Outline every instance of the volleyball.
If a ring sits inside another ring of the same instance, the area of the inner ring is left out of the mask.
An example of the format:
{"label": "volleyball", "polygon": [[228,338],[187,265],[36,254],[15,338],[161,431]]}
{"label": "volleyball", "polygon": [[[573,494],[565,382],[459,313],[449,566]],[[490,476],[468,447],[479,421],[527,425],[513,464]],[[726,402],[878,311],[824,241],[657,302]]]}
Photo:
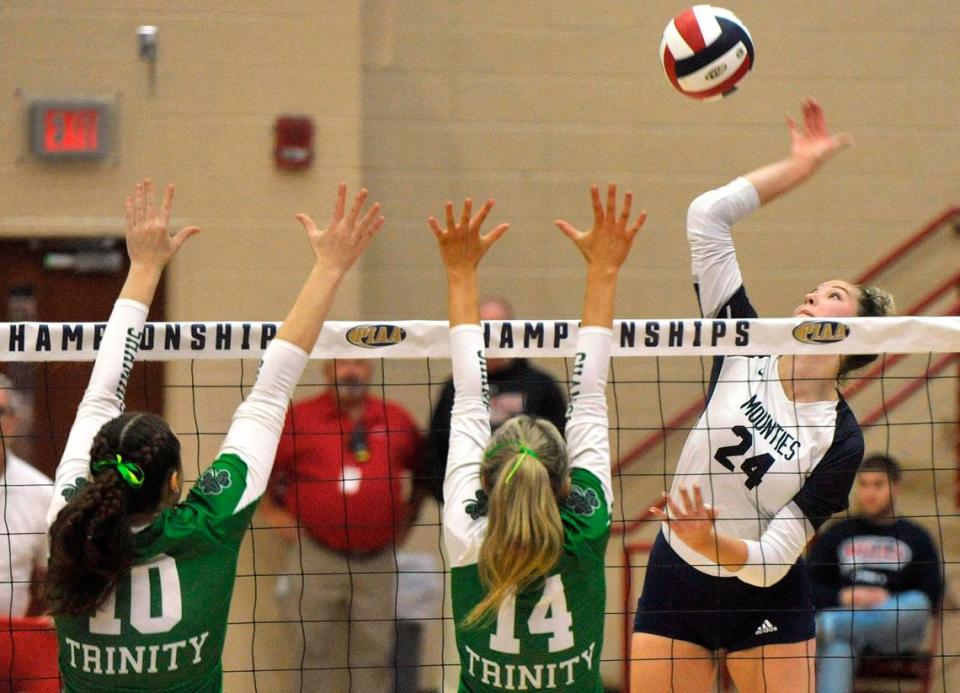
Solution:
{"label": "volleyball", "polygon": [[729,10],[708,5],[696,5],[676,15],[665,27],[660,47],[660,57],[663,68],[672,85],[684,95],[701,100],[717,99],[731,94],[754,64],[754,46],[749,32],[742,22]]}

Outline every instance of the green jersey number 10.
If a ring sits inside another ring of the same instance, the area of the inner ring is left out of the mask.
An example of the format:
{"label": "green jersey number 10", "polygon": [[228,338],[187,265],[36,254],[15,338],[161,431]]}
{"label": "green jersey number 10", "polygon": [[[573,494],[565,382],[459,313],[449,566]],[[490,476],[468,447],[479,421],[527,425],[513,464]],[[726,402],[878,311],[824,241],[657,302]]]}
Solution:
{"label": "green jersey number 10", "polygon": [[[528,633],[536,635],[547,634],[551,635],[547,644],[549,653],[560,652],[574,646],[573,623],[572,615],[568,610],[562,579],[559,574],[546,578],[542,596],[532,610],[527,623]],[[516,611],[515,595],[511,595],[502,602],[498,611],[496,630],[491,634],[489,645],[492,650],[509,654],[520,654],[520,640],[515,637]]]}
{"label": "green jersey number 10", "polygon": [[[168,632],[181,621],[182,607],[180,582],[175,559],[163,553],[149,562],[131,568],[130,603],[129,623],[141,634],[154,634]],[[116,591],[114,590],[89,622],[90,633],[105,635],[121,635],[121,620],[117,618]],[[155,590],[159,590],[158,599],[154,597]],[[152,606],[158,601],[158,608]]]}

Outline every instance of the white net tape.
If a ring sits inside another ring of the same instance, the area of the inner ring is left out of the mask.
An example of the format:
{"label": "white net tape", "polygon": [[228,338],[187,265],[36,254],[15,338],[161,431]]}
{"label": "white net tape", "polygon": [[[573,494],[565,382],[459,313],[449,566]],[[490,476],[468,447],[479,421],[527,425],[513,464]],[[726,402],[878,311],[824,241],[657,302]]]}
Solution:
{"label": "white net tape", "polygon": [[[684,356],[787,354],[852,354],[955,352],[960,350],[960,317],[907,317],[847,318],[840,320],[817,320],[786,318],[743,320],[721,319],[652,319],[615,321],[613,356]],[[450,357],[446,321],[407,321],[368,323],[327,321],[312,353],[313,358],[423,358]],[[258,358],[276,333],[279,322],[176,322],[147,324],[138,360]],[[0,361],[93,361],[106,323],[23,323],[0,323]],[[568,357],[574,354],[578,324],[576,320],[515,320],[485,322],[488,356],[547,357]]]}

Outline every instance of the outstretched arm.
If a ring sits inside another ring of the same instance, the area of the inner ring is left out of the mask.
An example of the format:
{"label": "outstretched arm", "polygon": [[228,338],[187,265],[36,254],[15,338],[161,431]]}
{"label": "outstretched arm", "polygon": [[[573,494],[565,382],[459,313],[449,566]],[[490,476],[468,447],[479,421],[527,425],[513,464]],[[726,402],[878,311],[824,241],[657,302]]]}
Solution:
{"label": "outstretched arm", "polygon": [[346,273],[368,246],[383,224],[385,219],[380,215],[380,203],[376,202],[365,213],[361,214],[369,192],[364,188],[357,194],[349,211],[345,210],[347,186],[342,182],[338,188],[337,197],[333,215],[326,229],[321,231],[310,217],[303,213],[296,215],[306,232],[315,257],[314,266],[278,333],[277,338],[291,343],[309,353],[313,348],[341,280]]}
{"label": "outstretched arm", "polygon": [[368,246],[383,224],[379,203],[375,203],[363,214],[368,192],[363,188],[356,196],[350,209],[346,211],[346,184],[340,183],[333,214],[326,229],[321,231],[305,213],[296,215],[306,232],[315,260],[313,267],[275,338],[265,353],[256,382],[250,394],[237,410],[221,449],[221,454],[234,454],[246,463],[248,476],[245,491],[234,511],[239,511],[263,495],[271,472],[289,401],[314,346],[342,278]]}
{"label": "outstretched arm", "polygon": [[[451,413],[448,460],[443,487],[444,500],[443,523],[445,544],[453,567],[462,566],[476,561],[485,525],[478,510],[481,499],[479,473],[484,450],[490,438],[489,404],[483,334],[479,322],[477,279],[477,266],[490,247],[506,232],[508,224],[500,224],[484,236],[479,231],[493,204],[493,200],[488,200],[476,215],[472,215],[472,200],[466,199],[459,222],[455,222],[452,202],[447,202],[445,210],[446,228],[442,228],[436,218],[430,216],[428,223],[436,238],[447,275],[449,316],[454,389],[454,401]],[[472,502],[476,511],[467,511]]]}
{"label": "outstretched arm", "polygon": [[748,173],[744,177],[756,188],[761,204],[765,204],[770,201],[791,190],[811,176],[827,161],[851,143],[851,137],[844,133],[833,135],[829,133],[822,108],[814,99],[806,98],[802,106],[803,120],[799,126],[790,116],[787,121],[791,139],[791,153],[788,157]]}
{"label": "outstretched arm", "polygon": [[690,246],[691,266],[702,315],[706,317],[757,317],[746,295],[731,233],[733,225],[759,207],[799,185],[835,154],[849,144],[850,138],[845,134],[829,135],[822,109],[816,102],[809,99],[803,103],[803,120],[800,126],[788,119],[791,141],[791,154],[786,158],[755,170],[719,188],[702,193],[690,203],[687,216],[687,235]]}
{"label": "outstretched arm", "polygon": [[106,327],[87,389],[80,404],[56,473],[54,492],[48,514],[48,524],[52,522],[76,489],[78,479],[85,480],[89,473],[89,454],[93,439],[103,424],[122,414],[124,407],[124,393],[139,346],[144,323],[164,268],[188,238],[200,231],[195,227],[187,227],[172,236],[166,231],[172,207],[174,189],[172,184],[166,187],[163,202],[159,210],[154,205],[154,185],[148,178],[137,185],[132,196],[127,197],[125,205],[127,225],[126,242],[130,265],[127,277]]}
{"label": "outstretched arm", "polygon": [[605,388],[609,364],[616,288],[619,272],[628,255],[635,237],[646,218],[646,212],[640,212],[635,222],[630,224],[633,193],[625,193],[622,211],[617,214],[617,191],[615,183],[608,185],[605,207],[597,186],[590,187],[594,221],[591,231],[581,233],[566,221],[558,220],[556,224],[565,235],[573,241],[587,262],[587,273],[584,304],[571,385],[571,397],[565,434],[572,468],[586,469],[600,481],[609,511],[613,496],[610,467],[608,416]]}

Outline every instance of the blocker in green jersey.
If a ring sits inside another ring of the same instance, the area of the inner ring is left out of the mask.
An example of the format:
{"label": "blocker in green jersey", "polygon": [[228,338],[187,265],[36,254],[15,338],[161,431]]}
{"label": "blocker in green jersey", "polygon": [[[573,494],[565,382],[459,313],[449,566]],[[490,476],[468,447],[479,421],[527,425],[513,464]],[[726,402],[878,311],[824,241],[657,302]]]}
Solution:
{"label": "blocker in green jersey", "polygon": [[251,503],[236,513],[247,488],[248,467],[237,455],[225,454],[218,458],[193,487],[184,503],[163,512],[147,527],[135,534],[135,564],[126,580],[122,581],[93,617],[58,616],[56,620],[60,644],[60,666],[69,688],[89,689],[103,686],[106,678],[119,687],[138,687],[137,679],[158,690],[219,690],[221,675],[220,657],[225,638],[239,547],[257,503]]}
{"label": "blocker in green jersey", "polygon": [[563,554],[553,573],[545,578],[542,585],[505,600],[494,621],[481,627],[467,628],[460,625],[474,606],[482,600],[486,590],[479,577],[476,563],[452,568],[451,575],[454,619],[457,625],[457,644],[465,669],[462,678],[479,683],[479,690],[535,690],[553,689],[595,691],[603,639],[605,600],[604,558],[610,525],[609,507],[603,482],[586,469],[574,468],[571,474],[573,482],[571,494],[561,508],[566,541]]}
{"label": "blocker in green jersey", "polygon": [[444,493],[443,525],[445,546],[451,563],[451,588],[460,666],[460,691],[476,692],[551,690],[596,693],[603,690],[600,670],[606,601],[604,568],[612,498],[607,409],[605,391],[617,273],[645,216],[627,228],[632,195],[628,192],[621,217],[616,214],[616,187],[609,186],[606,209],[593,187],[594,227],[584,234],[563,221],[558,224],[587,258],[588,276],[583,318],[577,339],[565,440],[549,421],[523,416],[510,419],[491,436],[489,398],[482,328],[479,324],[476,267],[485,252],[507,229],[503,224],[484,237],[478,232],[493,203],[489,201],[471,218],[471,200],[466,201],[460,223],[454,223],[452,205],[447,202],[445,231],[433,217],[429,220],[447,270],[454,395]]}
{"label": "blocker in green jersey", "polygon": [[317,261],[274,341],[266,349],[256,382],[245,401],[238,407],[216,460],[203,472],[183,503],[179,503],[182,473],[179,441],[161,417],[145,413],[124,413],[124,392],[140,343],[149,306],[166,263],[196,229],[185,229],[172,237],[166,232],[173,192],[169,186],[161,210],[154,210],[152,184],[146,180],[127,201],[127,244],[132,266],[106,327],[88,387],[81,402],[56,475],[54,497],[48,512],[52,553],[44,590],[58,629],[60,670],[66,691],[219,691],[222,687],[222,655],[240,545],[258,501],[266,489],[289,402],[341,278],[367,246],[383,222],[376,203],[360,218],[367,191],[359,193],[350,212],[345,211],[346,186],[341,183],[331,224],[321,232],[307,216],[300,215]]}

